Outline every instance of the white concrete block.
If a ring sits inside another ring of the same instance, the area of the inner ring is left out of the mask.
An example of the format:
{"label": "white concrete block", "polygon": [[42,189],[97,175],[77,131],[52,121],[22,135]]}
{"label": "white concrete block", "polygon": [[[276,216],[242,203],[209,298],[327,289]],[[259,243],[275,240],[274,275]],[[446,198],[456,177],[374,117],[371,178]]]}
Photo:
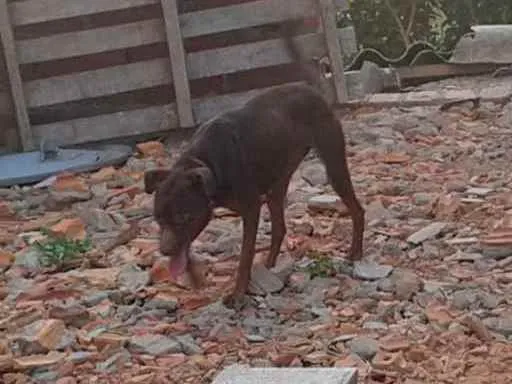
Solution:
{"label": "white concrete block", "polygon": [[357,369],[353,368],[252,368],[242,365],[233,365],[222,371],[214,380],[212,384],[305,384],[357,384]]}

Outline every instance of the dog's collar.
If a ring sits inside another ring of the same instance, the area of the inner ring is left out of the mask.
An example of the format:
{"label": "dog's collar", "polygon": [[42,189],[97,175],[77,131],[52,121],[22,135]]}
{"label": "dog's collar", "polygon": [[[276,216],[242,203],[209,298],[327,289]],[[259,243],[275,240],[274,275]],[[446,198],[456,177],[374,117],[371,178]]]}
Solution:
{"label": "dog's collar", "polygon": [[[196,157],[189,158],[192,166],[191,168],[200,167],[204,167],[210,170],[210,171],[214,176],[215,178],[215,174],[211,167],[206,163],[202,160]],[[217,203],[215,199],[215,196],[208,196],[210,209],[214,209],[217,205]]]}

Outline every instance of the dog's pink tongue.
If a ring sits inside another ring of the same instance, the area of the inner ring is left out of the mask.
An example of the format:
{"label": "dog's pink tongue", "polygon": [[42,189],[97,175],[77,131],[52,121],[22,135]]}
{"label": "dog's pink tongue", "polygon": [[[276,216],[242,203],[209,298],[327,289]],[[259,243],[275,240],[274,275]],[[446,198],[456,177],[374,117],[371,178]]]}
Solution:
{"label": "dog's pink tongue", "polygon": [[169,270],[171,277],[175,280],[182,275],[185,271],[187,267],[188,260],[186,252],[182,252],[177,256],[171,258],[170,262],[170,266]]}

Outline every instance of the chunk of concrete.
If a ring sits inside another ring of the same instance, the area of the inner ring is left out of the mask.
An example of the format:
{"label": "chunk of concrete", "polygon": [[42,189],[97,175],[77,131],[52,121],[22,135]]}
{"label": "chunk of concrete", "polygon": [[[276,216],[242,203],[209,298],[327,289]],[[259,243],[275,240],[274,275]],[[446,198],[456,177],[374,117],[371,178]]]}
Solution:
{"label": "chunk of concrete", "polygon": [[287,384],[291,383],[312,384],[357,384],[358,375],[357,374],[357,369],[351,368],[252,368],[242,365],[232,365],[224,370],[214,379],[213,384],[258,384],[262,383],[269,384]]}
{"label": "chunk of concrete", "polygon": [[411,243],[415,245],[418,245],[437,236],[445,229],[448,224],[443,222],[435,222],[419,230],[411,235],[407,238],[407,242]]}

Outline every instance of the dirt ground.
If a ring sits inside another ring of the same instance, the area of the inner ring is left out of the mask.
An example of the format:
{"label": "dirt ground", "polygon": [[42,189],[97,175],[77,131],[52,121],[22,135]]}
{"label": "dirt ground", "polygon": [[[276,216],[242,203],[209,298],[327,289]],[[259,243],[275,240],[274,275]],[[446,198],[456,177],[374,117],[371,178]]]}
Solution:
{"label": "dirt ground", "polygon": [[[441,113],[437,107],[396,108],[383,110],[363,109],[343,118],[353,182],[366,211],[365,261],[352,266],[343,261],[350,242],[351,225],[345,210],[328,185],[322,165],[314,156],[309,156],[296,173],[289,189],[287,215],[288,232],[276,271],[259,268],[253,279],[252,305],[239,314],[224,307],[219,300],[232,287],[241,237],[241,220],[222,209],[192,247],[196,258],[201,262],[207,287],[199,292],[191,290],[186,280],[173,283],[157,250],[158,228],[151,217],[152,197],[143,193],[142,178],[144,169],[171,164],[177,151],[152,142],[139,145],[139,152],[121,169],[106,168],[92,174],[62,175],[43,186],[0,190],[0,381],[4,383],[210,383],[222,368],[238,362],[255,366],[329,366],[358,368],[360,383],[441,383],[488,384],[512,383],[512,105],[481,104],[477,109],[465,104]],[[271,234],[267,211],[263,212],[258,240],[258,259],[265,257]],[[450,80],[421,87],[461,87],[483,79]],[[78,239],[76,244],[62,239]]]}

